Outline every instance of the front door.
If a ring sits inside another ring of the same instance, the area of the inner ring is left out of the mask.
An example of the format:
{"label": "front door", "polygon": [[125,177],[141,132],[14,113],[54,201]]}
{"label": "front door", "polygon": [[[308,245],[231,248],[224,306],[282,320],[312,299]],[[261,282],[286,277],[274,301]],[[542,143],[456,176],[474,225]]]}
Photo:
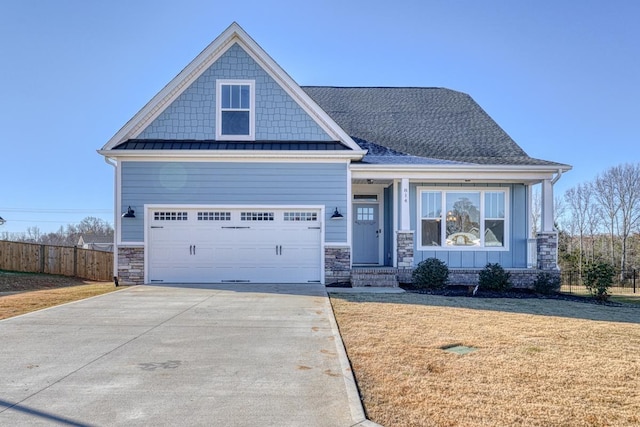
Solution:
{"label": "front door", "polygon": [[381,231],[379,224],[379,205],[376,203],[368,203],[366,204],[355,204],[353,209],[354,213],[353,236],[353,264],[379,264],[379,243]]}

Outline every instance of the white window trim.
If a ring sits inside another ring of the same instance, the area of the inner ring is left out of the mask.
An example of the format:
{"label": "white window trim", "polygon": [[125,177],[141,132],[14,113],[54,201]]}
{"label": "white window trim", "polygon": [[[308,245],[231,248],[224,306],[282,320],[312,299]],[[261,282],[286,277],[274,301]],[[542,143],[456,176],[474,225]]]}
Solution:
{"label": "white window trim", "polygon": [[[433,187],[421,186],[416,189],[417,208],[416,217],[416,236],[417,250],[423,251],[508,251],[510,244],[510,189],[506,187]],[[441,246],[422,246],[422,226],[421,222],[422,218],[422,192],[441,192],[442,202],[442,209],[441,218],[444,224],[446,221],[446,193],[457,193],[480,192],[480,208],[481,240],[482,246],[446,246],[446,227],[443,226],[441,232]],[[483,194],[487,192],[503,192],[505,196],[504,241],[504,246],[498,247],[488,246],[484,246],[485,208],[485,198]]]}
{"label": "white window trim", "polygon": [[[237,80],[217,79],[216,84],[216,140],[237,141],[255,141],[255,117],[256,113],[255,96],[255,80]],[[250,89],[249,125],[249,135],[222,135],[222,110],[221,87],[224,85],[249,85]]]}

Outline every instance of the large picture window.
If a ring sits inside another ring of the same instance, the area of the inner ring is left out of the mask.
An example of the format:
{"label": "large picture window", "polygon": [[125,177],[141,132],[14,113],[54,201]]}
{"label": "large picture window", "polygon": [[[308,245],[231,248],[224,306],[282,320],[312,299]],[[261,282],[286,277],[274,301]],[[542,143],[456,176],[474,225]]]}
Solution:
{"label": "large picture window", "polygon": [[481,190],[471,189],[448,190],[427,188],[418,188],[418,247],[424,250],[441,248],[450,249],[469,249],[486,248],[505,249],[507,245],[507,189],[485,189]]}
{"label": "large picture window", "polygon": [[254,116],[255,112],[254,105],[254,81],[242,81],[220,80],[217,83],[217,114],[216,133],[218,139],[237,140],[254,140]]}

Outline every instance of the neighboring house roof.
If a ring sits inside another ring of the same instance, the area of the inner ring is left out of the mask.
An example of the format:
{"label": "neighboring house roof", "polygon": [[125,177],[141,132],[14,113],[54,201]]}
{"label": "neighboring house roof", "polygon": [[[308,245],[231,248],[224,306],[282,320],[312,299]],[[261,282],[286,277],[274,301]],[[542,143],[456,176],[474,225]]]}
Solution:
{"label": "neighboring house roof", "polygon": [[81,246],[84,244],[94,244],[113,243],[113,237],[109,236],[84,235],[81,235],[79,239],[78,245]]}
{"label": "neighboring house roof", "polygon": [[[571,169],[568,165],[529,157],[489,115],[467,94],[443,88],[397,87],[345,87],[303,86],[303,90],[364,149],[371,150],[361,163],[390,163],[434,164],[435,160],[487,165],[516,165],[557,166],[563,169]],[[376,147],[387,147],[387,152]]]}

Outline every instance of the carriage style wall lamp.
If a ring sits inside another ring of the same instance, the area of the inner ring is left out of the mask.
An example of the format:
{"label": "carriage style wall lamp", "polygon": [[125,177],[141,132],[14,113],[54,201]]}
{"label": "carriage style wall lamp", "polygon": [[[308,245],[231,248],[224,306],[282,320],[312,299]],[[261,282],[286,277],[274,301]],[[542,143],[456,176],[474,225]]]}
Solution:
{"label": "carriage style wall lamp", "polygon": [[126,212],[125,211],[122,215],[123,218],[135,218],[135,211],[129,206]]}
{"label": "carriage style wall lamp", "polygon": [[336,207],[334,212],[332,216],[331,215],[331,220],[339,220],[344,218],[342,214],[339,212],[337,207]]}

